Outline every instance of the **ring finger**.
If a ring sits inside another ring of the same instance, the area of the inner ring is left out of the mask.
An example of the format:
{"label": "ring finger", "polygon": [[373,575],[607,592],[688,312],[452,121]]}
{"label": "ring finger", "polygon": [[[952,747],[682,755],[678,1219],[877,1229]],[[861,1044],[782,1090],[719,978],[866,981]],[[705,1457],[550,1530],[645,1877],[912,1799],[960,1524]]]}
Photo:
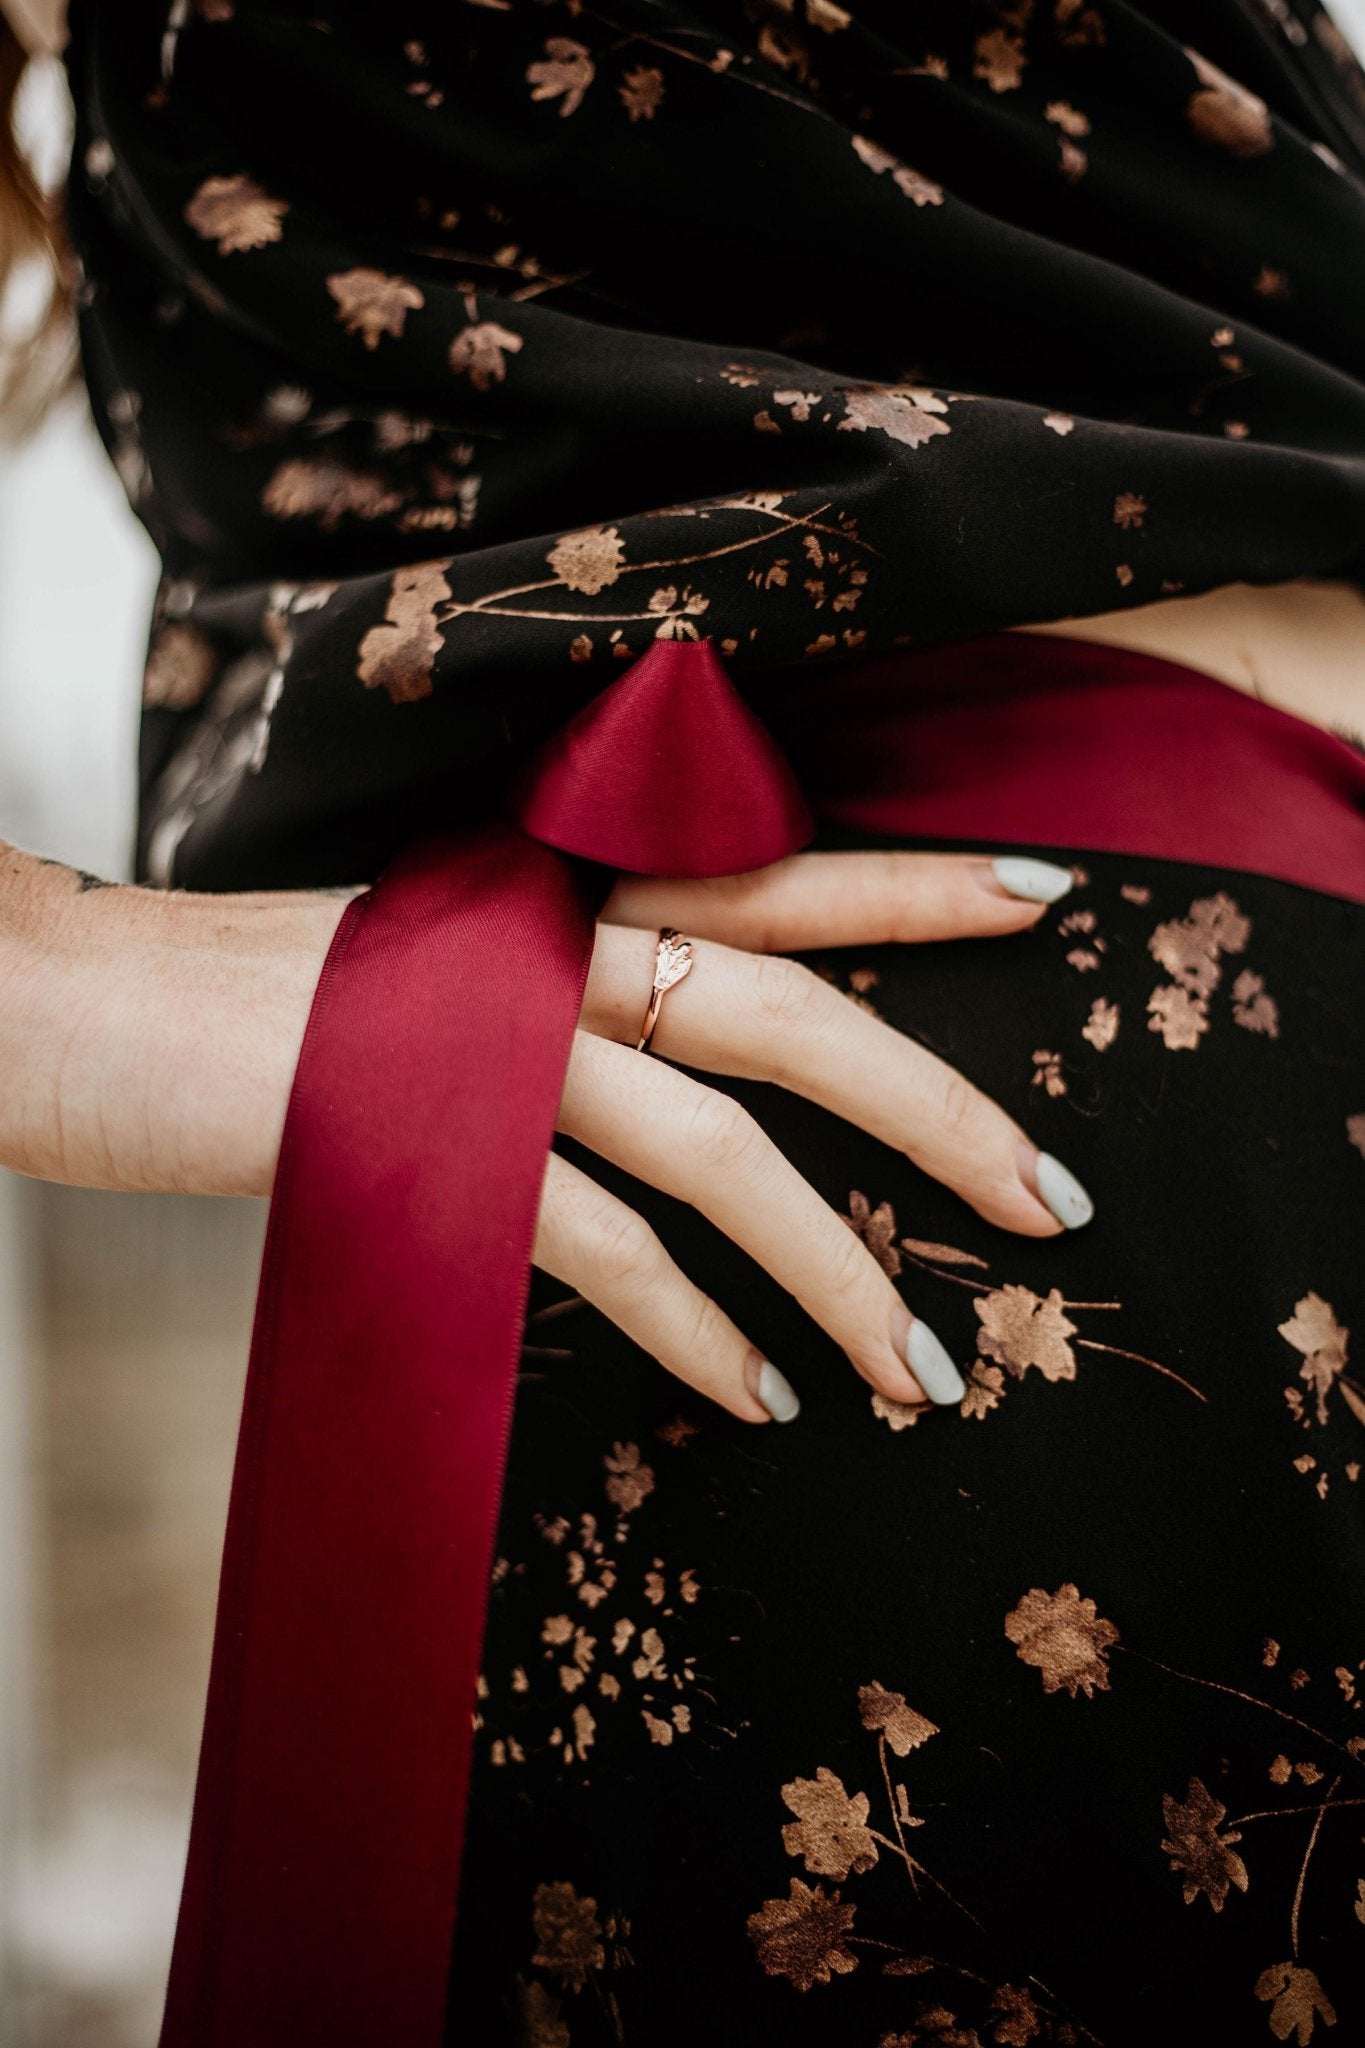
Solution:
{"label": "ring finger", "polygon": [[735,1100],[661,1063],[580,1029],[575,1038],[560,1109],[559,1129],[638,1178],[692,1205],[756,1260],[844,1350],[857,1370],[878,1391],[897,1402],[958,1402],[965,1390],[961,1375],[939,1340],[921,1319],[913,1318],[877,1261]]}

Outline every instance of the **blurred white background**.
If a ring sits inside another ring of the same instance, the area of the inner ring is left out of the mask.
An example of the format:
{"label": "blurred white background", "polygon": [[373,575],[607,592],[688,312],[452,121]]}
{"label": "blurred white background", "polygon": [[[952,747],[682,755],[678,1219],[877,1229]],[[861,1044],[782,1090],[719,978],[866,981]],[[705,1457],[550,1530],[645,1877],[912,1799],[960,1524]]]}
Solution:
{"label": "blurred white background", "polygon": [[[260,1204],[98,1194],[40,1186],[0,1173],[0,2048],[153,2048],[188,1824],[221,1535],[264,1215]],[[157,564],[78,401],[69,403],[28,447],[0,458],[0,836],[111,877],[128,875],[141,650]],[[60,152],[63,111],[55,72],[33,106],[47,149]],[[1365,43],[1365,0],[1336,0],[1335,14],[1360,49]]]}

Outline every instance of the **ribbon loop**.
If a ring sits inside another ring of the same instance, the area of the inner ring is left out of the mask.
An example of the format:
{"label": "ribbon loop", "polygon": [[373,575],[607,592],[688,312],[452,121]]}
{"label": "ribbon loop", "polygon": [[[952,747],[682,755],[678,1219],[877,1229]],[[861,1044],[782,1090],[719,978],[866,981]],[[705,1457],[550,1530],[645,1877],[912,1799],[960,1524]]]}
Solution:
{"label": "ribbon loop", "polygon": [[546,742],[514,783],[508,802],[527,834],[559,849],[632,873],[702,878],[748,871],[784,858],[809,842],[815,826],[792,765],[734,685],[711,639],[655,639],[648,650]]}

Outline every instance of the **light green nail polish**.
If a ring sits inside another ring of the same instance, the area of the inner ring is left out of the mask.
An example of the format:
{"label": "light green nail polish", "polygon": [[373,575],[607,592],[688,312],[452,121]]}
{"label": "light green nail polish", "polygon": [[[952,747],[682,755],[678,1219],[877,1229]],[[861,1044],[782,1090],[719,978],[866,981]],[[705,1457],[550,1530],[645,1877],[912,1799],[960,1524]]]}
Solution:
{"label": "light green nail polish", "polygon": [[992,860],[990,864],[997,881],[1009,894],[1028,901],[1051,903],[1059,900],[1073,888],[1074,878],[1070,870],[1037,858],[1021,856],[1002,856]]}
{"label": "light green nail polish", "polygon": [[958,1368],[936,1335],[922,1320],[917,1318],[912,1322],[906,1346],[907,1363],[928,1398],[937,1404],[948,1405],[960,1402],[966,1391],[965,1382]]}
{"label": "light green nail polish", "polygon": [[769,1361],[761,1360],[752,1391],[774,1420],[784,1422],[794,1419],[800,1411],[800,1400],[785,1376]]}
{"label": "light green nail polish", "polygon": [[1078,1228],[1088,1223],[1094,1215],[1094,1202],[1078,1179],[1051,1154],[1042,1152],[1037,1155],[1035,1167],[1038,1190],[1044,1202],[1056,1219],[1068,1228]]}

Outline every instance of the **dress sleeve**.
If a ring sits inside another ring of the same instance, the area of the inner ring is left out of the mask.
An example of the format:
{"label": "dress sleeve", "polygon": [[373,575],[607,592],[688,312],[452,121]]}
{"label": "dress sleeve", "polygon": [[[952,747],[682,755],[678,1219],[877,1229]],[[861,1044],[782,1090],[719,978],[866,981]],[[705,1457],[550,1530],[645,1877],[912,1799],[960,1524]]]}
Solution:
{"label": "dress sleeve", "polygon": [[81,270],[82,358],[98,424],[164,564],[147,659],[139,862],[147,879],[213,887],[365,880],[412,829],[489,803],[511,763],[659,636],[710,638],[756,704],[809,664],[1133,605],[1234,581],[1339,573],[1365,548],[1365,188],[1288,91],[1273,106],[1144,10],[1079,0],[847,7],[829,1],[483,0],[251,5],[215,0],[120,8],[76,0],[68,61],[77,113],[69,198]]}

